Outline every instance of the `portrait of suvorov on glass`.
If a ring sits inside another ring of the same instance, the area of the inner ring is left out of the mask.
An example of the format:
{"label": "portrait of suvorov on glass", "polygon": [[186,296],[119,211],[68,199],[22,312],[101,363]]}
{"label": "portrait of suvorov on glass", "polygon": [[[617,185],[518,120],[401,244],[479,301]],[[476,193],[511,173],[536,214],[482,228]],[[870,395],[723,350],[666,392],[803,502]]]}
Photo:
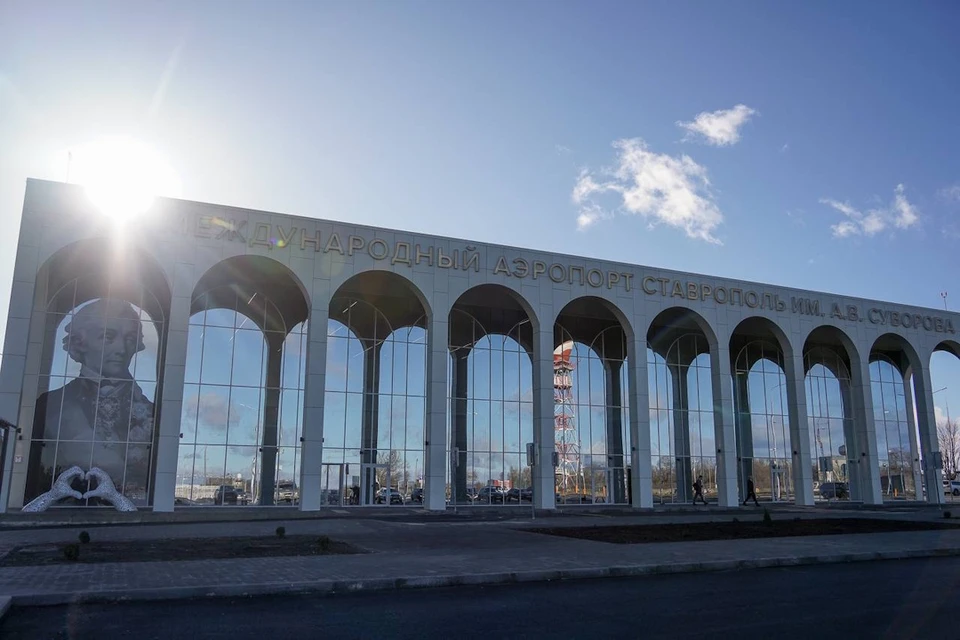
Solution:
{"label": "portrait of suvorov on glass", "polygon": [[[154,425],[154,403],[147,397],[132,375],[131,366],[134,356],[145,349],[143,327],[139,313],[129,302],[116,298],[101,298],[77,310],[64,328],[62,347],[69,359],[79,364],[79,373],[62,387],[41,394],[37,400],[34,424],[34,438],[40,437],[50,445],[56,443],[56,469],[50,468],[52,451],[45,452],[41,483],[48,487],[55,475],[75,465],[86,471],[96,466],[106,472],[120,492],[137,502],[145,501],[150,465],[150,447]],[[81,478],[72,484],[82,494],[87,488]],[[70,499],[61,504],[80,503]]]}

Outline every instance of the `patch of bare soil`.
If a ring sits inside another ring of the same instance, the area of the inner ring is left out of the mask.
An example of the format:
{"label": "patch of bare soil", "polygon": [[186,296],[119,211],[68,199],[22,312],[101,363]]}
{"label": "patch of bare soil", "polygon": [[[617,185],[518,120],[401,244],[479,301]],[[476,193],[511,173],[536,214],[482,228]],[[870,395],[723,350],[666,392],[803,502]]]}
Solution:
{"label": "patch of bare soil", "polygon": [[267,557],[331,555],[365,553],[365,551],[344,542],[324,537],[305,535],[292,535],[281,538],[277,536],[203,538],[191,539],[165,539],[134,541],[99,541],[93,540],[86,544],[75,543],[79,555],[74,559],[68,559],[67,543],[23,545],[14,549],[0,560],[0,566],[6,567],[48,565],[70,563],[145,562]]}
{"label": "patch of bare soil", "polygon": [[723,540],[755,538],[855,534],[953,529],[958,527],[947,523],[848,518],[850,519],[807,519],[760,521],[685,523],[591,527],[567,527],[522,529],[537,533],[619,544]]}

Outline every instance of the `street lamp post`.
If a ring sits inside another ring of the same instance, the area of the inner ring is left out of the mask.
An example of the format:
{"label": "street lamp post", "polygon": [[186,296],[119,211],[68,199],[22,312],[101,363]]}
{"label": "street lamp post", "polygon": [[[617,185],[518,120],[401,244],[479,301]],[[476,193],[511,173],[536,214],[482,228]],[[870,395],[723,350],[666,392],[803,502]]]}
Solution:
{"label": "street lamp post", "polygon": [[[951,450],[944,455],[941,450],[941,455],[943,455],[943,466],[950,471],[950,475],[954,475],[956,462],[955,458],[955,451]],[[948,401],[945,400],[945,409],[947,420],[947,433],[949,434],[951,423]],[[931,395],[934,395],[948,389],[946,386],[934,391]],[[956,442],[950,442],[951,448],[955,449]]]}

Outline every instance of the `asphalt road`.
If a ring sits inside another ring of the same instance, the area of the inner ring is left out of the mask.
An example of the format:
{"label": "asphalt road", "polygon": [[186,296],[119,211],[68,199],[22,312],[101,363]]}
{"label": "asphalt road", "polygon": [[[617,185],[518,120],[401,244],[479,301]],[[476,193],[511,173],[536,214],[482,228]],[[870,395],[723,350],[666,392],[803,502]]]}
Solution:
{"label": "asphalt road", "polygon": [[117,604],[76,605],[13,610],[0,625],[0,639],[35,639],[194,638],[221,639],[354,638],[593,638],[603,635],[617,637],[711,638],[724,637],[776,639],[789,638],[960,638],[960,557],[635,578],[325,596],[288,596]]}

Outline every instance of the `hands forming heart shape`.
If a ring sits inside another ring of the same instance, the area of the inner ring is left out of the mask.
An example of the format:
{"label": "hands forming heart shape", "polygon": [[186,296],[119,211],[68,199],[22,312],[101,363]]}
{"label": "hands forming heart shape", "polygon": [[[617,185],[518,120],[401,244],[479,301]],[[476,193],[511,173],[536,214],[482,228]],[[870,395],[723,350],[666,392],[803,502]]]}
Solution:
{"label": "hands forming heart shape", "polygon": [[[109,475],[100,468],[95,467],[86,472],[77,466],[73,466],[61,474],[54,483],[51,490],[39,496],[23,507],[22,512],[41,512],[46,510],[52,505],[65,498],[70,497],[80,500],[99,498],[113,505],[118,511],[129,512],[137,510],[135,505],[118,491]],[[92,479],[97,479],[97,488],[81,493],[70,486],[75,479],[82,479],[88,481]]]}

